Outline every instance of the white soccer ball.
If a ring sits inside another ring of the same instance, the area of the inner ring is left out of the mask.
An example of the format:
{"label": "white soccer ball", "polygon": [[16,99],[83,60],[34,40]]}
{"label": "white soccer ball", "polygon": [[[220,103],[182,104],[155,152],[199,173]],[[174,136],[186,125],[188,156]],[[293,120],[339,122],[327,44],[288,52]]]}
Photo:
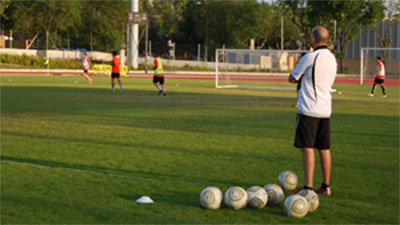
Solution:
{"label": "white soccer ball", "polygon": [[284,197],[284,193],[282,189],[279,185],[275,184],[268,184],[264,186],[265,191],[266,191],[268,196],[268,200],[267,204],[270,205],[277,205],[281,203],[283,201]]}
{"label": "white soccer ball", "polygon": [[318,208],[319,204],[319,198],[317,194],[312,190],[306,189],[302,189],[298,194],[304,197],[308,202],[308,212],[313,212]]}
{"label": "white soccer ball", "polygon": [[300,218],[304,217],[308,212],[308,203],[306,199],[302,196],[297,194],[292,194],[294,195],[290,195],[285,201],[284,206],[284,210],[285,212],[289,217]]}
{"label": "white soccer ball", "polygon": [[241,209],[245,207],[247,203],[248,198],[248,194],[247,193],[243,188],[236,186],[230,188],[226,191],[224,200],[226,205],[230,208],[235,209]]}
{"label": "white soccer ball", "polygon": [[268,201],[268,196],[266,192],[263,187],[257,186],[251,186],[247,191],[248,197],[247,206],[252,208],[256,208],[259,209],[264,208]]}
{"label": "white soccer ball", "polygon": [[223,196],[222,197],[222,193],[219,188],[213,187],[208,187],[204,189],[203,190],[200,195],[200,203],[203,208],[210,209],[216,209],[220,208]]}
{"label": "white soccer ball", "polygon": [[284,171],[279,175],[278,180],[279,185],[285,190],[293,190],[297,187],[298,181],[298,179],[296,174],[290,171]]}

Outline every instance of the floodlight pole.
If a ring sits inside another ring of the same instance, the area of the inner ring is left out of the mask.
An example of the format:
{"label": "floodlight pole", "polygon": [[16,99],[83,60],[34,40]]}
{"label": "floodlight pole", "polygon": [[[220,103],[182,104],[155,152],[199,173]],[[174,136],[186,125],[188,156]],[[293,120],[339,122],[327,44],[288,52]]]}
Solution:
{"label": "floodlight pole", "polygon": [[361,60],[360,67],[360,85],[363,85],[364,76],[363,67],[363,57],[364,59],[363,52],[363,48],[361,48],[360,59]]}
{"label": "floodlight pole", "polygon": [[148,26],[150,25],[146,24],[145,31],[145,40],[146,38],[145,43],[145,72],[147,75],[148,71],[147,59],[148,57]]}
{"label": "floodlight pole", "polygon": [[10,42],[10,48],[14,47],[13,46],[12,44],[13,40],[12,30],[10,30],[9,40]]}
{"label": "floodlight pole", "polygon": [[49,65],[48,50],[48,39],[49,33],[50,32],[46,31],[46,60],[47,66],[46,64],[47,68],[47,75],[49,75]]}
{"label": "floodlight pole", "polygon": [[215,71],[215,87],[218,88],[219,86],[218,81],[219,77],[219,73],[218,66],[219,61],[218,57],[219,49],[217,49],[215,55],[215,62],[216,66]]}
{"label": "floodlight pole", "polygon": [[281,50],[285,49],[284,48],[283,46],[284,42],[284,30],[283,25],[284,27],[283,21],[283,17],[281,14]]}
{"label": "floodlight pole", "polygon": [[207,63],[208,59],[208,10],[206,5],[206,29],[205,27],[206,31],[205,48],[205,55],[204,53],[205,59],[204,59]]}
{"label": "floodlight pole", "polygon": [[[135,69],[139,68],[138,67],[138,46],[139,48],[138,41],[138,24],[129,24],[129,40],[128,65],[133,67]],[[137,0],[130,0],[130,12],[139,12],[139,1]]]}
{"label": "floodlight pole", "polygon": [[46,33],[46,59],[48,55],[47,50],[48,52],[48,38],[49,34],[47,30]]}

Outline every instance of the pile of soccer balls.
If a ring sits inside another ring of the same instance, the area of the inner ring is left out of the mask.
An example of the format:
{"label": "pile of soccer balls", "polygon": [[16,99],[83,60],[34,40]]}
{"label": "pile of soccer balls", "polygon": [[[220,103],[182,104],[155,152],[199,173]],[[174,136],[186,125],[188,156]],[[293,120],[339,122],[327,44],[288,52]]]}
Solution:
{"label": "pile of soccer balls", "polygon": [[[246,207],[258,209],[264,208],[266,205],[271,206],[279,205],[284,199],[284,190],[294,190],[298,184],[298,179],[295,173],[288,171],[283,171],[278,178],[278,184],[268,184],[263,187],[257,186],[252,186],[246,192],[242,187],[235,186],[228,189],[223,197],[221,190],[216,187],[208,187],[203,190],[200,195],[200,203],[203,208],[210,209],[220,209],[223,199],[226,207],[238,210]],[[315,211],[319,205],[319,199],[317,194],[311,190],[304,190],[304,189],[297,194],[288,195],[284,203],[284,210],[287,215],[291,217],[300,218],[304,217],[307,213]]]}

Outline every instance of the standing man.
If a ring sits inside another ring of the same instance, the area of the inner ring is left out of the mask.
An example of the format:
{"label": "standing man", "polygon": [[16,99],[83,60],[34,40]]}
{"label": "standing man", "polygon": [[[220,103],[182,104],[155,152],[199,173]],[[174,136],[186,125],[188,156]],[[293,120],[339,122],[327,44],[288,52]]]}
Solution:
{"label": "standing man", "polygon": [[[158,90],[158,94],[159,96],[162,92],[165,97],[167,95],[166,88],[164,82],[163,64],[162,63],[161,58],[160,58],[157,53],[154,61],[155,66],[154,67],[154,71],[153,82],[156,87],[159,91]],[[162,90],[161,88],[159,85],[159,83],[162,87]]]}
{"label": "standing man", "polygon": [[371,93],[368,94],[368,96],[372,97],[374,96],[374,92],[376,88],[376,84],[379,84],[381,87],[383,96],[381,97],[386,97],[385,89],[384,86],[385,72],[385,68],[382,60],[381,57],[378,56],[377,59],[377,72],[376,72],[373,74],[375,77],[374,83],[372,88]]}
{"label": "standing man", "polygon": [[112,61],[112,66],[111,83],[112,87],[110,90],[111,92],[115,92],[115,88],[114,90],[115,84],[115,79],[117,79],[120,87],[120,91],[123,91],[123,87],[122,83],[120,79],[120,64],[121,66],[120,60],[117,55],[117,53],[118,52],[114,51],[112,53],[113,58]]}
{"label": "standing man", "polygon": [[312,29],[311,36],[311,44],[315,51],[309,53],[302,57],[296,67],[289,76],[288,80],[292,83],[296,83],[300,81],[301,85],[298,96],[298,112],[296,126],[295,142],[294,146],[302,149],[303,166],[305,174],[305,184],[303,189],[313,189],[313,182],[315,163],[314,148],[318,149],[320,157],[323,179],[322,185],[316,192],[327,195],[331,195],[330,182],[331,164],[330,141],[330,134],[331,98],[331,92],[337,70],[337,65],[335,57],[329,50],[327,46],[329,39],[329,31],[324,27],[318,26]]}
{"label": "standing man", "polygon": [[83,71],[83,75],[88,81],[89,86],[91,83],[92,85],[93,80],[89,77],[88,72],[89,68],[91,63],[89,58],[88,58],[86,53],[83,53],[82,56],[82,65],[83,69],[84,73]]}

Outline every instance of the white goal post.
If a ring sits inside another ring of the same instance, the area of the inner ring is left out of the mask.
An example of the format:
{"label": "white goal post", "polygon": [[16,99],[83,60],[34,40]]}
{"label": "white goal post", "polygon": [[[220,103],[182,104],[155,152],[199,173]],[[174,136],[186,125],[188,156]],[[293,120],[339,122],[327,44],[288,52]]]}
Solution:
{"label": "white goal post", "polygon": [[400,48],[371,48],[365,47],[360,49],[360,85],[364,84],[364,81],[368,73],[369,74],[373,74],[376,70],[376,57],[380,56],[384,60],[385,70],[387,76],[400,76]]}
{"label": "white goal post", "polygon": [[291,87],[283,87],[269,86],[267,80],[272,76],[287,76],[294,68],[303,54],[310,52],[306,50],[262,50],[240,49],[216,49],[215,56],[215,88],[242,88],[265,89],[295,89]]}

